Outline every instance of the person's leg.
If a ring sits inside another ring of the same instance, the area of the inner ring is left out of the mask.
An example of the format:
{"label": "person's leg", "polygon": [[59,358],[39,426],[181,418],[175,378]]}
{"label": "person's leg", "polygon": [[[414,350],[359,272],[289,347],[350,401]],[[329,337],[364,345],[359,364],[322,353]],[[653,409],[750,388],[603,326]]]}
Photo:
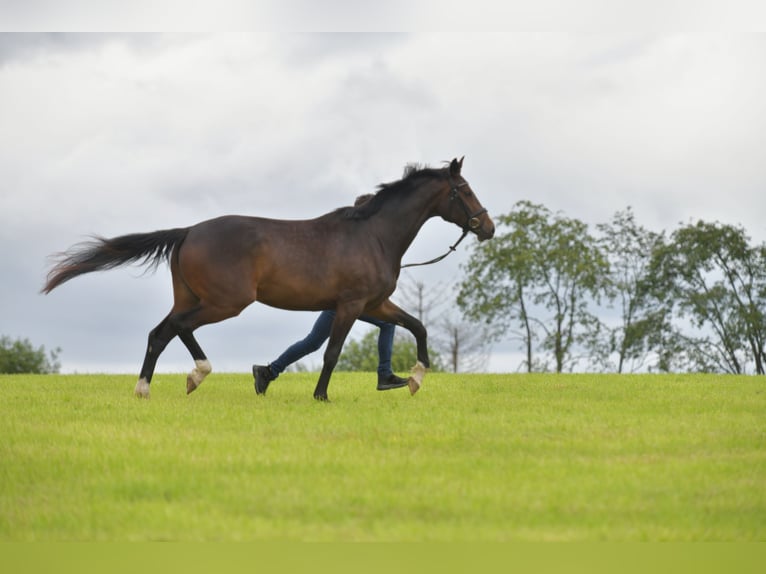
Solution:
{"label": "person's leg", "polygon": [[360,319],[379,327],[378,346],[379,360],[377,372],[378,372],[378,390],[388,390],[402,387],[408,384],[408,380],[396,376],[393,372],[392,367],[392,355],[395,330],[395,325],[367,316],[361,316]]}
{"label": "person's leg", "polygon": [[335,311],[328,310],[321,312],[308,335],[303,339],[292,344],[276,359],[269,364],[270,369],[274,378],[278,377],[288,366],[320,348],[324,342],[328,339],[335,315]]}
{"label": "person's leg", "polygon": [[395,326],[390,323],[382,323],[379,327],[378,347],[379,361],[377,370],[379,377],[387,377],[393,373],[391,364]]}
{"label": "person's leg", "polygon": [[289,365],[320,348],[329,335],[335,315],[334,311],[327,310],[322,312],[317,319],[308,335],[303,339],[291,345],[275,360],[268,365],[253,365],[254,386],[256,394],[265,394],[269,383],[280,375]]}

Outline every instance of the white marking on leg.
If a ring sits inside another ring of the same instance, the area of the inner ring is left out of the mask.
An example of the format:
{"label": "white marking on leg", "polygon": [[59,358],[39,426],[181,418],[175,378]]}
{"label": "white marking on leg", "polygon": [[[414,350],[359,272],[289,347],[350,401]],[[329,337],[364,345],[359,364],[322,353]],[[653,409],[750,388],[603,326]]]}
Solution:
{"label": "white marking on leg", "polygon": [[212,368],[211,363],[207,360],[195,360],[195,368],[191,371],[187,377],[187,394],[189,394],[195,390],[202,382],[209,373],[212,372]]}
{"label": "white marking on leg", "polygon": [[146,378],[141,377],[138,381],[135,387],[134,393],[136,397],[141,398],[150,398],[150,386]]}
{"label": "white marking on leg", "polygon": [[411,371],[411,375],[408,379],[408,386],[412,396],[420,389],[422,382],[427,370],[425,366],[418,360],[416,364]]}

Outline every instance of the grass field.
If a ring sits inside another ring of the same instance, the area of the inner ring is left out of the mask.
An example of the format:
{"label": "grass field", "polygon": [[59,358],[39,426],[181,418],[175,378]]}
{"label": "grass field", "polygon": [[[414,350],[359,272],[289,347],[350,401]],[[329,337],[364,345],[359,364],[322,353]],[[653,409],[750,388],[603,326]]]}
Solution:
{"label": "grass field", "polygon": [[374,374],[335,373],[329,391],[331,404],[316,403],[311,397],[316,374],[285,374],[260,398],[253,393],[251,376],[213,373],[196,393],[185,396],[185,375],[156,375],[150,402],[132,398],[135,376],[0,376],[0,541],[250,540],[365,541],[600,541],[766,541],[766,378],[686,375],[427,375],[421,392],[411,398],[406,389],[377,393]]}

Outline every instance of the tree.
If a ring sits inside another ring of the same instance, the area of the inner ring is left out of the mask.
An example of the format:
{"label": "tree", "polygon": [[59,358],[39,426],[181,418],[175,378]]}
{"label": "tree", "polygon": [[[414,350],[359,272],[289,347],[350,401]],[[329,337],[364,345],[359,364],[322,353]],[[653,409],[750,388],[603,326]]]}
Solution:
{"label": "tree", "polygon": [[491,338],[488,326],[480,323],[456,319],[449,315],[445,315],[438,323],[438,329],[434,339],[434,344],[446,357],[446,369],[454,373],[461,372],[475,372],[484,370],[488,362],[491,347],[489,342]]}
{"label": "tree", "polygon": [[20,339],[12,340],[7,336],[1,336],[0,341],[0,373],[9,374],[32,373],[59,373],[60,365],[57,359],[61,349],[57,348],[47,355],[43,345],[36,349],[28,339]]}
{"label": "tree", "polygon": [[[347,340],[336,366],[337,371],[356,371],[373,372],[377,371],[379,360],[377,341],[380,330],[376,327],[371,329],[359,340]],[[403,333],[397,332],[394,338],[392,358],[392,370],[396,372],[408,372],[417,361],[417,351],[415,341]],[[443,370],[439,354],[429,348],[429,357],[431,361],[431,369],[435,371]]]}
{"label": "tree", "polygon": [[621,374],[626,368],[633,372],[646,365],[653,350],[659,346],[668,324],[669,310],[665,305],[660,305],[652,293],[653,277],[651,271],[652,254],[663,246],[664,236],[649,231],[636,223],[633,211],[629,208],[615,214],[611,222],[596,226],[601,235],[599,242],[609,264],[607,295],[610,301],[617,302],[620,318],[619,324],[609,330],[609,353],[617,355],[616,371]]}
{"label": "tree", "polygon": [[526,352],[526,370],[531,373],[534,363],[533,351],[536,335],[528,309],[531,305],[534,277],[532,256],[533,252],[533,240],[525,230],[538,224],[540,206],[520,201],[509,215],[498,217],[498,224],[509,228],[505,234],[496,234],[492,240],[475,246],[473,255],[464,269],[466,278],[459,287],[457,303],[470,319],[495,325],[494,338],[510,333],[511,338],[521,342]]}
{"label": "tree", "polygon": [[680,317],[688,319],[693,327],[707,333],[696,336],[682,336],[685,355],[695,370],[746,373],[750,364],[757,375],[766,373],[766,356],[763,351],[766,340],[766,246],[752,247],[743,227],[700,221],[681,227],[672,234],[670,243],[664,248],[657,251],[653,259],[653,272],[657,279],[659,295],[671,300],[679,312]]}
{"label": "tree", "polygon": [[397,283],[396,298],[401,301],[404,308],[424,324],[429,324],[432,316],[436,313],[440,313],[441,309],[448,300],[447,287],[441,282],[428,286],[423,282],[416,279],[406,271]]}
{"label": "tree", "polygon": [[[604,291],[608,264],[597,243],[583,222],[552,213],[544,206],[525,201],[516,203],[511,213],[498,217],[498,223],[509,230],[503,234],[497,234],[492,241],[475,244],[473,256],[464,267],[464,279],[460,287],[458,302],[470,318],[493,324],[498,335],[509,333],[521,340],[526,350],[526,366],[528,371],[547,368],[547,361],[537,361],[533,355],[536,344],[551,354],[556,372],[571,369],[582,359],[598,362],[603,354],[596,343],[602,324],[589,310],[589,303],[599,301]],[[581,349],[588,351],[583,357],[576,354]]]}

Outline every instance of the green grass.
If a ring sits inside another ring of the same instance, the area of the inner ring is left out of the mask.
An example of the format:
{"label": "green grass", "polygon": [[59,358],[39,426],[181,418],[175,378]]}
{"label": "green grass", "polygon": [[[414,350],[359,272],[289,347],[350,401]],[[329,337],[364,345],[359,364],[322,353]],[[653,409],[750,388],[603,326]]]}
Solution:
{"label": "green grass", "polygon": [[766,378],[683,375],[427,375],[421,392],[411,397],[406,389],[377,393],[374,374],[335,373],[329,389],[331,404],[317,403],[311,398],[316,374],[285,374],[272,385],[266,397],[254,396],[251,376],[213,373],[194,395],[185,396],[185,375],[156,375],[150,402],[132,398],[133,376],[0,376],[0,540],[126,540],[491,541],[502,540],[743,541],[766,540]]}

